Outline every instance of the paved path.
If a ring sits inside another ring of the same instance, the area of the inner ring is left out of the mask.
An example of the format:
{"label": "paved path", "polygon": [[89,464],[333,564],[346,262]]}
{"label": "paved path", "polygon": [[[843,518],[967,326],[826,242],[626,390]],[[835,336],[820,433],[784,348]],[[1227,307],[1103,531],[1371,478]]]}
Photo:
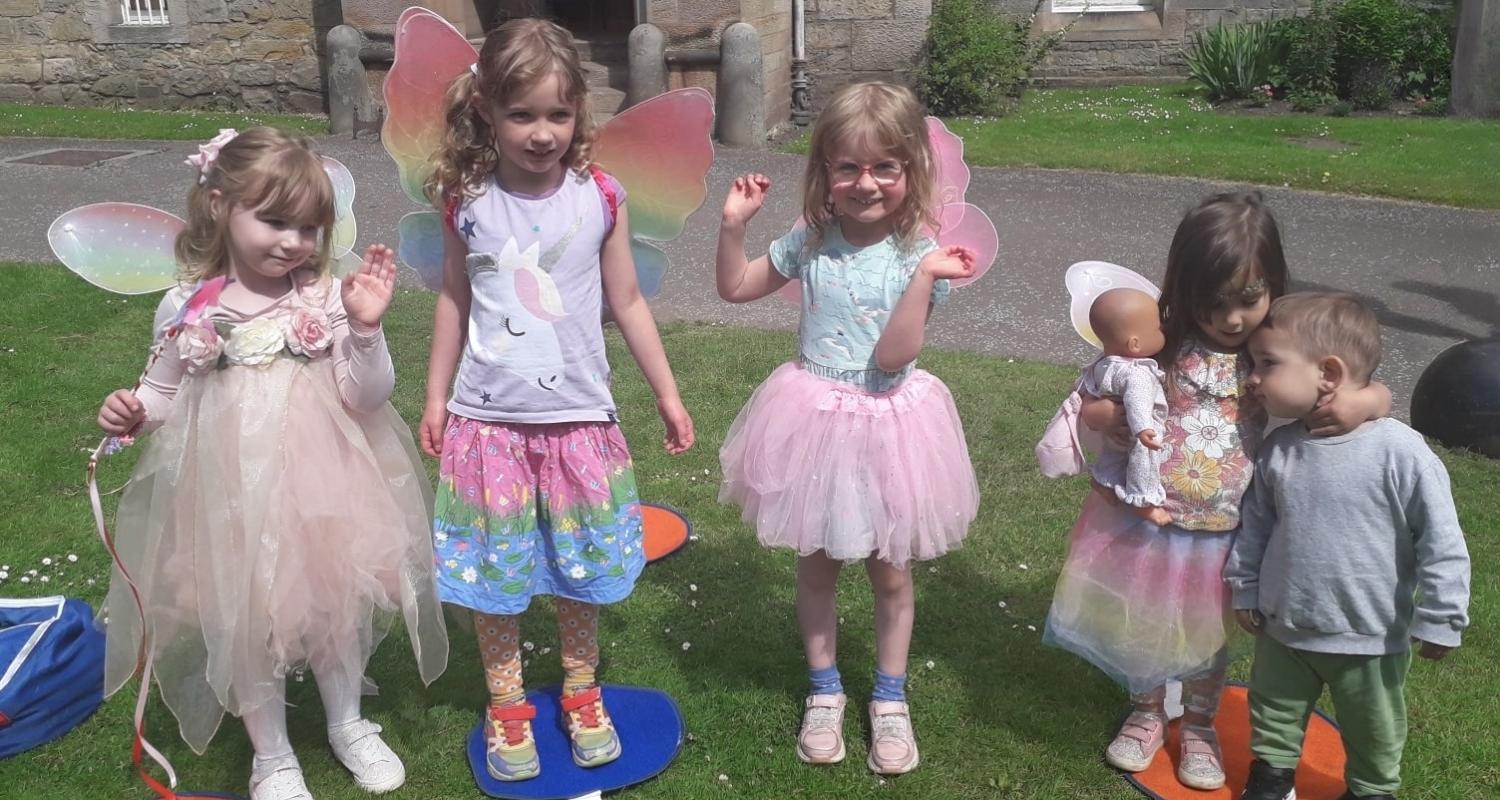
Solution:
{"label": "paved path", "polygon": [[[1100,259],[1127,265],[1159,281],[1173,230],[1182,213],[1205,194],[1233,185],[1206,181],[1063,171],[975,169],[968,199],[990,213],[999,228],[1002,251],[997,266],[983,281],[957,292],[949,306],[933,317],[931,339],[936,346],[1081,365],[1091,353],[1067,325],[1063,272],[1075,260]],[[1360,293],[1375,307],[1385,328],[1385,358],[1379,374],[1394,390],[1398,415],[1405,417],[1412,385],[1425,365],[1444,348],[1460,339],[1500,335],[1500,213],[1268,188],[1266,199],[1279,217],[1296,288],[1336,288]],[[61,211],[90,202],[121,200],[153,205],[180,214],[190,174],[181,161],[196,145],[185,143],[0,139],[0,221],[9,233],[0,244],[0,261],[50,261],[45,238],[46,225]],[[653,306],[660,319],[706,320],[752,326],[795,327],[795,310],[774,299],[737,307],[718,301],[713,288],[712,262],[718,209],[733,174],[759,170],[773,177],[773,197],[752,226],[750,246],[759,252],[796,217],[796,188],[803,162],[797,157],[721,148],[710,178],[709,197],[680,238],[666,247],[673,263],[666,288]],[[355,205],[363,241],[393,238],[397,219],[415,208],[396,188],[395,167],[377,143],[326,138],[321,149],[346,163],[359,182]],[[2,161],[25,153],[59,147],[138,149],[151,152],[88,169],[16,165]]]}

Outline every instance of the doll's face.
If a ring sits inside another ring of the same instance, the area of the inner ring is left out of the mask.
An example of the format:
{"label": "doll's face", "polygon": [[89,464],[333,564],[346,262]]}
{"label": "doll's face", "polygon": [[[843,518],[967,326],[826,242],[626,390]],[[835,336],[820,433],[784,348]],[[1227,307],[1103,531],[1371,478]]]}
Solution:
{"label": "doll's face", "polygon": [[1090,308],[1090,322],[1106,353],[1110,355],[1132,358],[1145,358],[1155,356],[1165,346],[1165,338],[1161,329],[1157,303],[1150,295],[1135,289],[1114,289],[1101,294]]}

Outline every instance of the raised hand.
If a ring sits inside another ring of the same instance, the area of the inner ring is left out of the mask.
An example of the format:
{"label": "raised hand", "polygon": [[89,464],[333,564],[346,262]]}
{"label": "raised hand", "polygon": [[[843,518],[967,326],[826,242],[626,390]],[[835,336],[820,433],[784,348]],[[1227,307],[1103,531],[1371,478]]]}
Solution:
{"label": "raised hand", "polygon": [[144,406],[131,390],[121,389],[110,394],[103,403],[97,417],[97,422],[101,429],[110,435],[122,436],[131,432],[145,420],[146,414]]}
{"label": "raised hand", "polygon": [[751,173],[736,178],[726,199],[722,216],[723,224],[744,225],[760,210],[771,187],[771,180],[761,173]]}
{"label": "raised hand", "polygon": [[935,279],[959,279],[971,277],[975,273],[977,257],[973,250],[958,244],[934,250],[926,255],[919,264],[919,269]]}
{"label": "raised hand", "polygon": [[666,429],[664,444],[666,450],[669,454],[676,455],[684,452],[691,448],[695,441],[693,421],[679,397],[661,398],[657,402],[658,411]]}
{"label": "raised hand", "polygon": [[341,293],[344,306],[350,320],[368,330],[377,328],[392,299],[395,282],[394,252],[382,244],[372,244],[367,249],[360,267],[342,278]]}

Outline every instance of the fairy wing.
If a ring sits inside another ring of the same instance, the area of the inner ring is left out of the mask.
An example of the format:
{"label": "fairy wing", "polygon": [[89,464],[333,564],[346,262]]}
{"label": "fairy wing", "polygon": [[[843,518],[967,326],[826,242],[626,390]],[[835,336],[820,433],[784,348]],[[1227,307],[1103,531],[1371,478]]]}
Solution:
{"label": "fairy wing", "polygon": [[1065,284],[1070,296],[1070,317],[1074,328],[1084,340],[1096,347],[1103,347],[1089,324],[1089,313],[1094,300],[1106,291],[1117,288],[1131,288],[1140,290],[1155,298],[1159,298],[1160,290],[1147,278],[1129,269],[1112,263],[1100,261],[1083,261],[1071,265],[1065,274]]}
{"label": "fairy wing", "polygon": [[649,242],[669,241],[682,234],[687,218],[700,207],[707,195],[706,177],[714,157],[712,138],[714,111],[713,97],[702,88],[687,88],[667,92],[635,105],[610,120],[600,131],[593,149],[595,163],[618,180],[628,194],[632,248],[642,293],[649,297],[658,293],[667,265],[666,254]]}
{"label": "fairy wing", "polygon": [[970,179],[970,171],[964,159],[962,139],[950,131],[940,118],[928,116],[926,120],[934,159],[935,196],[940,204],[938,229],[932,234],[940,247],[963,246],[976,253],[976,269],[971,277],[951,281],[951,287],[958,288],[972,283],[984,275],[992,266],[998,253],[998,233],[992,221],[984,211],[966,201],[966,194]]}
{"label": "fairy wing", "polygon": [[321,158],[323,167],[333,186],[335,198],[335,223],[331,236],[330,258],[335,275],[341,276],[358,268],[361,259],[353,251],[357,238],[357,227],[352,206],[355,193],[355,180],[347,167],[335,159],[325,156]]}
{"label": "fairy wing", "polygon": [[186,225],[180,217],[152,207],[128,203],[98,203],[75,208],[59,216],[49,227],[48,240],[52,251],[65,266],[94,285],[115,293],[133,295],[160,291],[174,285],[177,269],[174,251],[175,238]]}
{"label": "fairy wing", "polygon": [[387,110],[381,136],[385,148],[397,164],[403,190],[413,201],[423,205],[429,205],[423,186],[432,171],[431,156],[438,151],[444,133],[446,93],[453,80],[477,62],[478,54],[463,35],[439,15],[421,7],[411,7],[402,12],[395,28],[393,64],[385,80],[383,92]]}

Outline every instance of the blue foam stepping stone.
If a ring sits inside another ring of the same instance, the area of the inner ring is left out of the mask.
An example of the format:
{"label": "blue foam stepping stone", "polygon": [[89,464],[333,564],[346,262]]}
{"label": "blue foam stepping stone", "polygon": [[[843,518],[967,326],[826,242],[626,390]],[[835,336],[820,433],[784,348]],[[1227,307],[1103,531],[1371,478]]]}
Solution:
{"label": "blue foam stepping stone", "polygon": [[604,684],[602,688],[604,702],[622,743],[622,755],[614,762],[594,768],[581,768],[572,761],[570,741],[561,719],[559,684],[530,691],[526,699],[538,709],[532,724],[542,771],[536,778],[511,782],[494,780],[487,772],[483,717],[470,733],[466,747],[469,763],[478,788],[491,797],[524,800],[568,800],[597,792],[608,792],[646,781],[665,770],[680,752],[685,725],[675,700],[661,691],[644,687]]}

